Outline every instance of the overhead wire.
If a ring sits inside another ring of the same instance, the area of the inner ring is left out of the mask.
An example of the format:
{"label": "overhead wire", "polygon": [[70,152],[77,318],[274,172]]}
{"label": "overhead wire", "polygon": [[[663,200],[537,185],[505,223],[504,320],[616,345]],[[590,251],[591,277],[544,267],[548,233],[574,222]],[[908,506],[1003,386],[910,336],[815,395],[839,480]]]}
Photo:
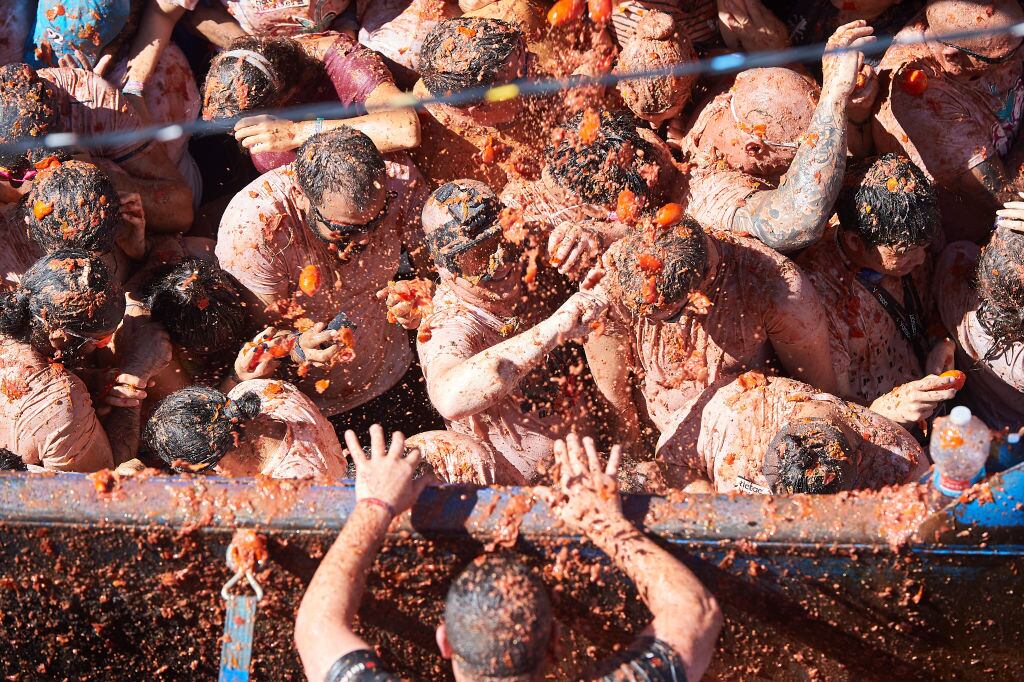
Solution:
{"label": "overhead wire", "polygon": [[[816,62],[824,57],[858,51],[867,55],[884,53],[891,45],[910,45],[934,42],[954,43],[975,38],[1007,34],[1024,38],[1024,21],[1011,26],[933,35],[926,38],[881,36],[863,45],[828,49],[826,42],[777,50],[748,53],[730,53],[654,69],[626,72],[615,72],[592,76],[576,76],[542,79],[527,78],[501,85],[477,88],[435,97],[419,97],[410,93],[402,93],[374,107],[372,112],[410,108],[418,110],[431,105],[466,106],[474,103],[507,101],[519,97],[538,97],[590,86],[613,86],[621,81],[689,75],[717,75],[735,73],[748,69]],[[39,138],[24,138],[16,142],[0,144],[0,152],[15,153],[44,148],[59,149],[72,147],[85,150],[97,147],[131,144],[152,140],[164,142],[175,140],[187,135],[196,136],[219,134],[232,130],[239,120],[259,115],[269,115],[289,121],[338,120],[365,114],[362,107],[334,102],[323,102],[271,109],[247,111],[237,116],[156,124],[134,130],[106,132],[83,136],[68,132],[54,132]]]}

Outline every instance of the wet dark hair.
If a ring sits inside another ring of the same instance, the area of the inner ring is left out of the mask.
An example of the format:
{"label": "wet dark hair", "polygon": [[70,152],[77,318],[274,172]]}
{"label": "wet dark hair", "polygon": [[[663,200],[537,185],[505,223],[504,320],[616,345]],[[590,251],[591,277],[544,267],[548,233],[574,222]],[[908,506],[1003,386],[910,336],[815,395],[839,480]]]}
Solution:
{"label": "wet dark hair", "polygon": [[27,471],[27,466],[24,462],[21,457],[5,448],[0,448],[0,471]]}
{"label": "wet dark hair", "polygon": [[162,267],[155,272],[144,287],[143,299],[153,318],[163,324],[173,342],[192,352],[203,355],[222,352],[235,354],[249,337],[250,315],[242,294],[242,285],[231,275],[213,262],[202,259],[191,259]]}
{"label": "wet dark hair", "polygon": [[[323,66],[308,57],[298,42],[291,38],[243,36],[233,41],[226,50],[213,57],[203,87],[203,116],[208,119],[236,116],[242,112],[264,109],[285,105],[298,84],[310,81],[307,75],[310,70],[323,71]],[[264,65],[272,79],[249,59],[229,54],[235,50],[250,50],[265,58],[269,65]]]}
{"label": "wet dark hair", "polygon": [[498,19],[469,17],[446,19],[436,25],[425,37],[420,50],[420,70],[424,85],[435,98],[476,88],[503,84],[500,76],[510,57],[518,50],[526,50],[525,34],[512,24]]}
{"label": "wet dark hair", "polygon": [[296,151],[295,172],[298,185],[314,206],[321,206],[324,192],[343,192],[357,205],[365,205],[371,202],[374,192],[383,191],[386,179],[386,167],[382,156],[370,138],[361,132],[346,126],[340,126],[336,129],[312,136]]}
{"label": "wet dark hair", "polygon": [[[695,220],[687,217],[672,227],[657,227],[649,217],[630,230],[614,257],[623,304],[636,314],[643,314],[657,304],[674,303],[684,300],[706,274],[708,258],[705,232]],[[654,277],[655,300],[651,301],[644,292],[646,280]]]}
{"label": "wet dark hair", "polygon": [[234,401],[212,387],[192,386],[178,390],[160,402],[147,423],[144,434],[145,444],[165,462],[179,471],[204,471],[215,465],[235,446],[242,424],[255,418],[260,414],[261,402],[259,395],[251,391],[244,394]]}
{"label": "wet dark hair", "polygon": [[71,160],[45,169],[35,177],[30,191],[19,206],[19,212],[33,240],[47,253],[61,248],[74,248],[98,254],[111,253],[121,222],[121,207],[119,195],[107,175],[92,163]]}
{"label": "wet dark hair", "polygon": [[846,173],[836,208],[843,229],[856,232],[864,242],[872,246],[913,245],[927,244],[933,240],[940,224],[940,212],[934,186],[921,169],[904,156],[890,153],[874,159],[851,164]]}
{"label": "wet dark hair", "polygon": [[478,676],[493,678],[510,678],[535,673],[543,663],[548,651],[553,629],[552,607],[546,589],[537,576],[512,554],[490,554],[479,557],[466,567],[450,587],[446,599],[444,621],[449,641],[460,667]]}
{"label": "wet dark hair", "polygon": [[977,288],[980,304],[977,314],[980,323],[993,339],[993,345],[983,359],[990,362],[1008,352],[1014,344],[1024,344],[1024,235],[1005,229],[997,229],[992,235],[989,244],[982,249],[976,272]]}
{"label": "wet dark hair", "polygon": [[768,481],[772,494],[834,494],[844,489],[852,474],[852,460],[850,444],[844,434],[833,425],[822,419],[813,419],[784,426],[769,443],[765,457],[763,473]]}
{"label": "wet dark hair", "polygon": [[65,329],[74,334],[85,335],[113,331],[122,319],[125,308],[125,299],[119,284],[102,261],[81,250],[61,249],[41,258],[23,276],[18,290],[0,294],[0,334],[25,342],[31,342],[39,349],[47,354],[51,352],[48,336],[48,330]]}
{"label": "wet dark hair", "polygon": [[28,138],[39,138],[57,129],[60,121],[59,107],[56,92],[27,64],[17,63],[0,66],[0,166],[12,170],[37,161],[53,153],[41,148],[26,151],[3,151],[2,144],[22,141]]}
{"label": "wet dark hair", "polygon": [[557,146],[547,145],[545,152],[547,169],[558,184],[589,203],[613,205],[622,191],[628,189],[638,197],[650,199],[652,191],[641,170],[644,164],[655,163],[655,148],[637,132],[638,121],[630,111],[601,111],[600,126],[592,143],[586,144],[580,139],[579,131],[584,112],[578,113],[562,125],[566,133]]}
{"label": "wet dark hair", "polygon": [[[444,184],[430,196],[447,211],[451,219],[427,235],[427,245],[435,264],[457,274],[464,274],[459,257],[479,245],[502,235],[499,219],[503,206],[493,191],[476,183],[465,183],[455,181]],[[479,273],[466,273],[474,275]]]}

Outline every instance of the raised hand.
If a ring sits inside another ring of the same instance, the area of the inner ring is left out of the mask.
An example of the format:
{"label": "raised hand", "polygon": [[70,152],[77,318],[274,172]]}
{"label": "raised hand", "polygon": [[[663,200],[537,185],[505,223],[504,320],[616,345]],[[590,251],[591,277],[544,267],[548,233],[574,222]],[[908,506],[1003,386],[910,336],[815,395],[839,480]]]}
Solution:
{"label": "raised hand", "polygon": [[550,476],[556,483],[549,487],[538,488],[537,493],[549,506],[554,514],[564,523],[574,529],[587,534],[602,529],[611,522],[623,520],[617,475],[621,457],[621,446],[613,446],[606,466],[602,467],[593,439],[588,437],[581,440],[575,433],[570,433],[565,440],[557,440],[554,444],[554,466]]}
{"label": "raised hand", "polygon": [[[846,101],[856,87],[858,74],[863,66],[863,53],[857,50],[850,50],[837,54],[825,54],[822,59],[823,81],[822,96],[825,97],[826,93]],[[860,19],[839,27],[827,42],[826,52],[844,48],[861,46],[874,41],[873,28]]]}
{"label": "raised hand", "polygon": [[368,498],[374,499],[389,505],[393,514],[398,515],[411,507],[421,492],[433,479],[429,477],[414,478],[415,472],[422,458],[420,449],[413,449],[406,453],[404,435],[400,432],[393,432],[390,448],[386,446],[382,427],[376,424],[370,427],[370,451],[367,457],[354,431],[347,430],[343,436],[356,469],[356,480],[355,489],[357,501]]}

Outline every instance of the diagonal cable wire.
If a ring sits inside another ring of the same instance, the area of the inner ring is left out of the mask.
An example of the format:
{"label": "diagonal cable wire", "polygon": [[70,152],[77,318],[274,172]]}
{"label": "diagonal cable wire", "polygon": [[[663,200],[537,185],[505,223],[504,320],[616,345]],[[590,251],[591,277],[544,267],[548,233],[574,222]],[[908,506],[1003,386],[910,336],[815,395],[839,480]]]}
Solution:
{"label": "diagonal cable wire", "polygon": [[[622,81],[685,75],[712,75],[736,73],[748,69],[818,62],[823,56],[859,52],[869,55],[884,53],[891,45],[908,45],[936,42],[956,43],[966,39],[1006,34],[1024,37],[1024,21],[1013,26],[934,35],[925,40],[914,37],[899,39],[893,36],[883,36],[862,46],[828,49],[825,43],[793,47],[781,50],[750,53],[732,53],[695,61],[683,62],[657,69],[549,79],[524,79],[497,86],[476,88],[439,97],[420,98],[410,93],[403,93],[376,107],[372,111],[406,108],[420,109],[433,104],[460,106],[482,102],[500,102],[523,96],[545,96],[584,86],[612,86]],[[229,132],[240,119],[263,114],[291,121],[309,121],[318,118],[336,120],[354,117],[363,113],[361,107],[333,102],[324,102],[248,112],[232,117],[158,124],[130,131],[120,131],[84,136],[66,132],[51,133],[40,139],[30,138],[0,145],[0,151],[14,153],[43,148],[55,149],[73,147],[80,149],[128,144],[150,140],[171,141],[186,135],[201,136]]]}

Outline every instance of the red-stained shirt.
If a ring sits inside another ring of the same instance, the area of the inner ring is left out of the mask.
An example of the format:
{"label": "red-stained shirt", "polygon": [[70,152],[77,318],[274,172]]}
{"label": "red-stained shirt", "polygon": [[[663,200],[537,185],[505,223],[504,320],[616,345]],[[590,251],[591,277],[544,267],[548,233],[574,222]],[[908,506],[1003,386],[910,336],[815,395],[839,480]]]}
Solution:
{"label": "red-stained shirt", "polygon": [[[527,374],[516,387],[491,410],[463,419],[445,422],[449,429],[482,440],[491,446],[529,482],[535,478],[537,465],[552,454],[553,439],[565,436],[571,430],[585,433],[585,390],[572,375],[573,361],[569,349],[558,347],[549,354],[548,360]],[[428,382],[440,363],[453,360],[466,360],[528,329],[520,318],[502,319],[485,310],[460,300],[451,290],[442,284],[434,294],[434,313],[424,321],[422,328],[429,329],[429,338],[416,344],[424,375]],[[493,415],[500,413],[514,428],[519,438],[511,436]],[[578,400],[564,398],[575,390],[580,392]]]}
{"label": "red-stained shirt", "polygon": [[978,320],[977,313],[980,301],[971,283],[980,253],[978,246],[968,242],[955,242],[945,249],[937,264],[934,282],[934,293],[942,323],[957,342],[955,358],[957,368],[967,374],[967,381],[957,395],[957,402],[969,406],[975,414],[991,428],[1017,430],[1024,427],[1024,343],[1015,343],[1003,354],[993,360],[983,360],[993,346],[993,339]]}
{"label": "red-stained shirt", "polygon": [[[1024,107],[1024,58],[1019,54],[1005,64],[992,67],[976,78],[954,78],[946,75],[925,44],[891,46],[879,65],[880,105],[873,124],[875,145],[879,153],[898,152],[906,155],[940,185],[948,185],[970,169],[988,158],[1005,156],[1017,135]],[[915,68],[927,76],[927,87],[922,94],[912,94],[903,85],[906,75]],[[907,26],[897,37],[906,39],[919,38],[925,26],[921,20]]]}
{"label": "red-stained shirt", "polygon": [[90,472],[113,467],[113,458],[107,435],[96,415],[88,389],[77,376],[39,354],[30,345],[9,339],[0,339],[0,445],[20,456],[25,463],[57,471]]}
{"label": "red-stained shirt", "polygon": [[770,442],[789,421],[801,402],[812,400],[833,405],[846,425],[863,439],[854,447],[856,466],[852,489],[865,490],[912,482],[927,464],[925,454],[914,438],[901,427],[866,408],[818,391],[810,385],[783,377],[765,377],[765,385],[746,387],[739,379],[710,388],[692,405],[676,413],[659,441],[658,456],[670,469],[674,467],[690,471],[711,482],[719,493],[750,492],[741,479],[765,489],[769,485],[763,472],[765,453]]}
{"label": "red-stained shirt", "polygon": [[[269,36],[292,36],[302,33],[313,33],[328,30],[336,18],[342,14],[349,5],[350,0],[221,0],[228,12],[236,19],[243,30],[250,35]],[[173,4],[193,11],[201,0],[168,0]]]}
{"label": "red-stained shirt", "polygon": [[[923,377],[923,368],[912,346],[899,331],[895,322],[871,293],[856,277],[858,268],[844,259],[832,233],[803,252],[797,260],[814,286],[829,318],[830,349],[837,376],[848,376],[850,397],[866,405],[897,386]],[[930,266],[926,264],[915,269],[912,276],[922,303],[922,315],[930,309]],[[902,284],[897,283],[894,292],[898,302],[902,297]]]}
{"label": "red-stained shirt", "polygon": [[[60,100],[60,115],[63,131],[82,136],[90,136],[102,133],[129,132],[143,128],[143,122],[118,89],[99,76],[91,72],[72,68],[39,69],[38,75],[56,87]],[[122,163],[144,151],[153,141],[118,142],[90,147],[89,152],[94,156],[105,158],[116,163]]]}
{"label": "red-stained shirt", "polygon": [[[753,239],[718,233],[712,247],[718,250],[719,262],[711,280],[700,292],[712,302],[708,314],[702,315],[686,311],[675,324],[632,315],[620,304],[613,305],[610,320],[613,330],[629,335],[631,363],[643,372],[643,389],[652,421],[663,431],[673,414],[693,400],[711,383],[752,369],[771,370],[778,364],[769,337],[797,342],[809,335],[823,313],[812,285],[804,274],[788,259]],[[615,288],[616,276],[612,263],[619,242],[611,247],[605,261],[609,270],[606,276]],[[805,301],[803,316],[781,311],[793,300]]]}
{"label": "red-stained shirt", "polygon": [[[339,33],[335,40],[323,55],[323,67],[331,83],[311,92],[307,91],[300,92],[288,104],[318,103],[334,99],[343,106],[362,105],[375,89],[385,83],[394,83],[392,76],[380,55],[362,46],[348,35]],[[262,173],[295,162],[295,152],[270,152],[253,154],[251,158],[256,169]],[[319,40],[324,36],[307,37],[301,36],[295,40],[301,43]]]}
{"label": "red-stained shirt", "polygon": [[360,25],[359,42],[371,49],[384,55],[396,63],[418,73],[419,67],[419,53],[424,39],[435,26],[445,19],[462,15],[457,3],[443,0],[357,0],[357,11]]}
{"label": "red-stained shirt", "polygon": [[[291,328],[296,320],[304,317],[316,322],[328,323],[343,310],[354,325],[355,360],[346,364],[335,364],[326,370],[311,368],[306,378],[292,378],[328,417],[349,410],[383,393],[400,379],[413,358],[404,329],[387,321],[385,305],[374,296],[397,272],[402,242],[408,240],[427,195],[425,184],[414,165],[388,161],[386,188],[397,196],[390,200],[388,213],[365,250],[345,264],[314,234],[297,202],[302,196],[290,165],[270,171],[253,181],[230,202],[220,222],[216,254],[221,266],[235,277],[270,310],[255,312],[265,323],[284,329]],[[298,287],[299,274],[306,265],[317,265],[322,282],[319,290],[312,298],[302,295]],[[329,379],[330,385],[323,393],[316,392],[315,381]]]}
{"label": "red-stained shirt", "polygon": [[250,476],[258,474],[281,479],[296,479],[311,478],[337,480],[344,478],[347,471],[346,459],[334,428],[307,396],[290,383],[265,379],[242,381],[229,392],[228,397],[234,400],[249,392],[255,392],[261,399],[260,415],[254,420],[256,424],[273,422],[285,426],[283,435],[275,450],[261,455],[259,469],[245,473]]}

